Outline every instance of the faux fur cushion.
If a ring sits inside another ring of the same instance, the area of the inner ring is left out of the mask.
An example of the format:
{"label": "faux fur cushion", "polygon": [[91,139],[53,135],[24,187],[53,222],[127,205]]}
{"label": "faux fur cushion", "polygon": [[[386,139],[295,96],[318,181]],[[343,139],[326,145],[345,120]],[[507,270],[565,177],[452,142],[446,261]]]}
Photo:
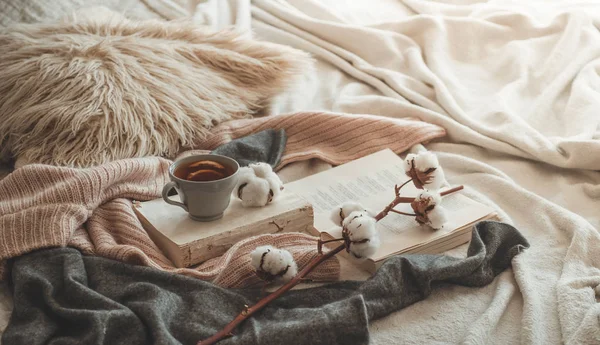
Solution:
{"label": "faux fur cushion", "polygon": [[284,46],[254,40],[230,31],[212,33],[190,23],[154,21],[134,22],[121,17],[108,16],[102,19],[76,18],[52,24],[24,24],[0,30],[0,160],[17,158],[32,162],[81,167],[99,164],[121,158],[155,155],[173,158],[183,148],[193,147],[195,141],[204,137],[211,127],[222,121],[250,116],[262,110],[275,95],[284,91],[312,62],[306,53]]}

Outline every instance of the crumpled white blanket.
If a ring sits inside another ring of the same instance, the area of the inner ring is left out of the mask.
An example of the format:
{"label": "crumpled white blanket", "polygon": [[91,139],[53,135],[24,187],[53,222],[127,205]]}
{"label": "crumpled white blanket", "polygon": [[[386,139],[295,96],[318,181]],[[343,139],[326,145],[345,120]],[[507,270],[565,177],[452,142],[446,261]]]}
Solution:
{"label": "crumpled white blanket", "polygon": [[[504,221],[514,224],[528,239],[532,247],[514,260],[512,270],[505,271],[488,287],[477,289],[449,286],[438,290],[429,298],[371,325],[373,344],[561,344],[600,344],[600,172],[600,94],[600,4],[592,1],[480,0],[429,1],[307,0],[272,1],[260,0],[145,0],[145,4],[164,19],[192,18],[199,23],[219,28],[234,25],[260,38],[308,50],[318,59],[315,73],[308,73],[296,91],[283,96],[273,110],[277,112],[321,109],[395,117],[415,117],[446,127],[449,136],[426,146],[438,154],[451,183],[467,185],[465,193],[496,208]],[[284,169],[281,173],[297,178],[314,169],[313,162],[303,162]],[[364,273],[347,266],[344,275],[349,278],[364,278]],[[464,247],[449,253],[461,256]]]}
{"label": "crumpled white blanket", "polygon": [[325,4],[314,1],[290,1],[286,3],[254,1],[251,8],[252,28],[257,36],[310,51],[322,61],[316,76],[307,77],[306,86],[281,103],[281,111],[321,108],[353,113],[364,113],[396,117],[417,117],[446,127],[450,136],[427,147],[439,153],[441,163],[449,173],[451,183],[468,185],[467,193],[495,207],[503,219],[516,225],[530,240],[532,247],[514,261],[513,270],[504,273],[491,285],[482,289],[451,287],[438,291],[433,297],[372,325],[373,343],[415,344],[448,343],[481,344],[600,344],[600,240],[598,215],[600,186],[600,156],[599,125],[600,121],[600,30],[600,6],[592,3],[541,2],[471,1],[464,5],[412,0],[403,3],[414,15],[365,24],[353,22],[338,5],[332,10]]}

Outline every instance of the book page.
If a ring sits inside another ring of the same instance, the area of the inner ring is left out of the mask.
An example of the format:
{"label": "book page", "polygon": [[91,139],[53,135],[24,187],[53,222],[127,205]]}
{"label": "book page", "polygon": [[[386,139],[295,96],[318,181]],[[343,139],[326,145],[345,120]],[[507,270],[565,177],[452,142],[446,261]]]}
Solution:
{"label": "book page", "polygon": [[[313,205],[315,216],[315,228],[335,238],[341,237],[341,228],[329,219],[332,210],[344,202],[349,201],[359,202],[375,215],[387,206],[394,198],[394,186],[401,184],[409,179],[404,173],[403,160],[392,151],[387,149],[331,169],[285,185],[286,189],[290,190],[300,196]],[[418,245],[435,241],[494,212],[491,208],[481,204],[457,192],[442,198],[448,215],[448,221],[441,230],[433,230],[426,226],[420,226],[413,217],[392,213],[377,223],[382,245],[372,259],[376,261]],[[420,193],[411,182],[400,191],[402,196],[413,197]],[[414,213],[409,204],[400,204],[394,209],[409,213]]]}

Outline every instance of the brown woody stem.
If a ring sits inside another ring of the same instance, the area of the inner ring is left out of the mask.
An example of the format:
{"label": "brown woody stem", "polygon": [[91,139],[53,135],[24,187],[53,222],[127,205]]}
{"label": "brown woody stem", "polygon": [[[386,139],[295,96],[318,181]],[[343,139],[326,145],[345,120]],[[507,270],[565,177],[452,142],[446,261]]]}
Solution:
{"label": "brown woody stem", "polygon": [[391,209],[390,212],[393,212],[399,214],[408,216],[412,216],[414,217],[417,215],[413,213],[407,213],[395,210],[396,209]]}
{"label": "brown woody stem", "polygon": [[284,293],[288,291],[301,282],[303,278],[307,275],[316,267],[324,261],[332,257],[339,252],[345,249],[345,245],[343,244],[326,253],[319,254],[312,259],[303,270],[298,273],[293,279],[252,306],[246,308],[233,320],[220,331],[209,338],[208,338],[197,343],[197,345],[206,345],[213,344],[225,338],[233,335],[232,331],[241,323],[258,311],[262,309],[272,301],[278,298]]}
{"label": "brown woody stem", "polygon": [[444,196],[461,190],[465,188],[463,187],[465,186],[461,185],[459,186],[458,186],[440,193],[440,196]]}
{"label": "brown woody stem", "polygon": [[318,253],[321,254],[322,252],[322,248],[324,244],[332,242],[341,241],[345,239],[343,238],[340,238],[336,239],[332,239],[324,241],[320,239],[318,241]]}

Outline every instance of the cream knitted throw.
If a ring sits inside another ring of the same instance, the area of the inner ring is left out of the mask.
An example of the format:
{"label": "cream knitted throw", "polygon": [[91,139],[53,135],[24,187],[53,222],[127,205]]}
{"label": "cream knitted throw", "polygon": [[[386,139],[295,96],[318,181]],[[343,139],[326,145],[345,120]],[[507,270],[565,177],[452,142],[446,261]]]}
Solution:
{"label": "cream knitted throw", "polygon": [[[27,165],[18,169],[0,182],[0,261],[42,248],[71,245],[85,253],[171,271],[211,281],[227,287],[240,287],[257,282],[246,256],[257,245],[272,244],[289,249],[302,267],[316,251],[316,238],[301,234],[263,235],[239,243],[222,256],[204,263],[198,268],[178,269],[164,256],[147,235],[134,213],[131,200],[149,200],[159,197],[163,186],[168,180],[167,169],[171,161],[156,157],[120,160],[89,169],[77,169],[44,165]],[[282,164],[293,160],[319,158],[338,164],[389,146],[399,153],[415,144],[445,135],[440,127],[422,122],[324,113],[300,113],[251,121],[233,121],[216,129],[211,143],[220,143],[266,128],[285,128],[289,136],[288,144]],[[313,272],[310,278],[317,280],[329,280],[337,278],[339,270],[338,260],[331,260]],[[201,148],[211,149],[213,145],[205,142]]]}

